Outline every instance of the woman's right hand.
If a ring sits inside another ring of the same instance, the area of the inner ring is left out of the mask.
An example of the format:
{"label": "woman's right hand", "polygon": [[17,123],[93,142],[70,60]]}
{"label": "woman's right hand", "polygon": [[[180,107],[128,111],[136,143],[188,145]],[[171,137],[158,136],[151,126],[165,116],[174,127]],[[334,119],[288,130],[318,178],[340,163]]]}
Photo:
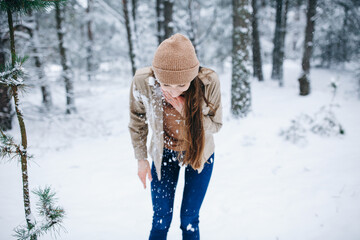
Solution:
{"label": "woman's right hand", "polygon": [[144,186],[144,190],[146,187],[146,175],[148,175],[148,178],[150,182],[152,181],[151,170],[149,162],[146,160],[138,160],[138,175],[140,179]]}

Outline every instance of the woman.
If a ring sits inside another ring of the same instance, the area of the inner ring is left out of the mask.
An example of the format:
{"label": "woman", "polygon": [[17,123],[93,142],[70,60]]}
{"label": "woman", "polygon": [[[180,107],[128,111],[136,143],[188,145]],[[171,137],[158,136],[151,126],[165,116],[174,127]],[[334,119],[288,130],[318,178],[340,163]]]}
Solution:
{"label": "woman", "polygon": [[[220,84],[217,74],[211,69],[199,66],[199,62],[196,56],[195,50],[190,40],[181,34],[175,34],[161,43],[155,53],[151,67],[139,69],[134,76],[130,92],[130,121],[129,126],[135,157],[138,161],[138,176],[146,189],[146,176],[151,182],[151,193],[154,215],[149,239],[161,240],[166,239],[172,218],[175,189],[176,189],[180,167],[185,165],[185,182],[181,210],[181,227],[183,239],[200,239],[199,232],[199,213],[210,179],[214,162],[214,145],[213,134],[219,131],[222,125],[222,113]],[[151,168],[147,158],[147,147],[148,123],[151,127],[152,135],[149,150],[149,154],[153,160]]]}

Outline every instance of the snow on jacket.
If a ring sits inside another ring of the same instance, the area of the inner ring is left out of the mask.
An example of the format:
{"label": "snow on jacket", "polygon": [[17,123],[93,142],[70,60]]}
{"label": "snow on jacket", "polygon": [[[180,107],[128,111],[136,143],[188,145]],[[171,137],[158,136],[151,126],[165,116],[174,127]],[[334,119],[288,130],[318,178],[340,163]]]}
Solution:
{"label": "snow on jacket", "polygon": [[[161,180],[161,166],[164,143],[162,93],[159,84],[155,84],[154,74],[151,67],[146,67],[137,70],[130,87],[130,97],[129,101],[130,109],[130,121],[128,126],[130,131],[131,139],[136,159],[147,159],[148,152],[154,163],[159,181]],[[203,100],[202,109],[204,115],[203,119],[203,123],[205,134],[205,144],[201,167],[197,169],[199,174],[202,170],[205,163],[213,153],[215,148],[213,134],[219,131],[222,126],[222,109],[220,83],[217,73],[210,68],[202,67],[197,75],[204,84],[205,96],[209,102],[213,104],[212,108],[216,111],[215,115]],[[147,147],[148,124],[150,124],[152,135],[148,151]]]}

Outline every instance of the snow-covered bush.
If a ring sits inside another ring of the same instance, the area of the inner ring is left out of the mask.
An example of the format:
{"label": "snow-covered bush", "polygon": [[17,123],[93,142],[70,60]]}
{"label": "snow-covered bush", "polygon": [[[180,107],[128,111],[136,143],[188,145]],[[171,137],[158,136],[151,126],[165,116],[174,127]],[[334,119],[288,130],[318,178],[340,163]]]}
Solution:
{"label": "snow-covered bush", "polygon": [[[335,136],[344,134],[344,129],[343,129],[341,124],[340,124],[331,108],[335,106],[325,106],[321,107],[319,111],[315,113],[315,116],[311,125],[311,126],[310,130],[314,133],[323,136]],[[336,105],[334,105],[338,107],[340,106]]]}
{"label": "snow-covered bush", "polygon": [[283,136],[286,140],[291,142],[295,144],[302,144],[306,143],[306,141],[307,125],[312,124],[310,123],[314,121],[313,120],[309,115],[305,114],[301,114],[296,118],[292,120],[291,121],[291,125],[286,129],[282,129],[280,132],[280,136]]}
{"label": "snow-covered bush", "polygon": [[307,132],[311,132],[318,135],[325,137],[340,136],[346,134],[342,126],[338,120],[333,110],[334,107],[340,108],[340,104],[333,103],[335,98],[338,87],[338,81],[332,79],[330,85],[333,95],[330,104],[323,106],[316,112],[311,116],[307,114],[301,114],[291,121],[291,125],[286,129],[281,129],[279,135],[282,136],[286,140],[291,142],[295,144],[299,143],[303,144],[307,142],[306,137]]}

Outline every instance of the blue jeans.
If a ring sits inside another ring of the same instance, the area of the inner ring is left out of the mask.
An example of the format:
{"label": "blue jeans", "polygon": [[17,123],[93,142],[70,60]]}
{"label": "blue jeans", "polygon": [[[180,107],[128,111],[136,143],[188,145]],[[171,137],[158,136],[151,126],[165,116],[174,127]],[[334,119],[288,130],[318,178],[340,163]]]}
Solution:
{"label": "blue jeans", "polygon": [[[172,220],[174,197],[180,169],[179,162],[176,157],[176,152],[172,150],[164,148],[162,165],[161,170],[161,180],[159,182],[153,161],[151,171],[152,176],[151,187],[151,193],[153,208],[153,215],[152,228],[150,233],[149,240],[166,240],[168,231]],[[199,214],[200,208],[206,193],[212,172],[214,160],[214,152],[204,165],[204,168],[200,174],[189,165],[186,166],[185,173],[185,182],[182,202],[180,214],[181,222],[180,227],[182,231],[183,240],[187,240],[200,239],[199,228]]]}

